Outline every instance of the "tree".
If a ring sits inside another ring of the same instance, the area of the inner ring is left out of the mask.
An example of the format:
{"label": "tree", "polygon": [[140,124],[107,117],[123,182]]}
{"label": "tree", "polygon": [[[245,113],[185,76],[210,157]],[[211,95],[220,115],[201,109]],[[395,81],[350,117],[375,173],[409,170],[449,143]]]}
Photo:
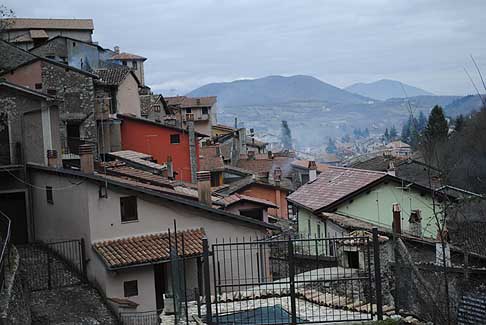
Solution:
{"label": "tree", "polygon": [[370,133],[368,128],[367,127],[364,131],[364,132],[363,136],[367,138],[369,137]]}
{"label": "tree", "polygon": [[394,125],[393,124],[390,130],[389,137],[390,135],[390,140],[395,140],[397,137],[397,131]]}
{"label": "tree", "polygon": [[288,150],[292,149],[292,140],[291,131],[286,120],[282,120],[281,127],[281,140],[283,147],[283,148]]}
{"label": "tree", "polygon": [[420,132],[421,132],[426,128],[427,124],[427,118],[426,118],[424,113],[421,111],[419,115],[419,117],[417,123],[417,131]]}
{"label": "tree", "polygon": [[390,135],[387,127],[385,131],[383,138],[384,136],[384,141],[387,142],[389,142],[390,138]]}
{"label": "tree", "polygon": [[329,138],[328,144],[326,148],[326,152],[330,154],[335,153],[337,152],[337,148],[335,142],[333,138]]}
{"label": "tree", "polygon": [[461,114],[455,119],[454,124],[454,130],[455,130],[457,134],[457,132],[461,132],[464,126],[465,122],[464,116]]}
{"label": "tree", "polygon": [[15,16],[14,11],[8,8],[4,5],[0,5],[0,36],[13,22],[14,21],[10,18],[15,18]]}
{"label": "tree", "polygon": [[448,128],[448,123],[445,117],[442,107],[436,105],[432,110],[429,117],[427,125],[424,131],[425,141],[436,143],[443,142],[447,139],[449,127]]}

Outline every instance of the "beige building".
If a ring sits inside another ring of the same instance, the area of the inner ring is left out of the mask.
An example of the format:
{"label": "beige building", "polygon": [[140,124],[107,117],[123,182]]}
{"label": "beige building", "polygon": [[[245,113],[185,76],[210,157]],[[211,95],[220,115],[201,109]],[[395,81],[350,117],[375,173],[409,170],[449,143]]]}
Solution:
{"label": "beige building", "polygon": [[115,52],[110,59],[113,63],[122,65],[127,67],[131,69],[135,74],[139,81],[142,86],[145,85],[144,80],[144,62],[147,58],[134,54],[124,52],[120,52],[120,48],[117,46],[115,46],[114,51]]}
{"label": "beige building", "polygon": [[59,36],[64,36],[86,42],[92,42],[92,35],[94,28],[93,19],[48,19],[26,18],[10,18],[8,19],[2,19],[2,25],[6,24],[6,31],[1,34],[2,38],[7,41],[13,43],[24,50],[28,50],[34,47],[42,44],[49,39]]}
{"label": "beige building", "polygon": [[178,96],[174,97],[166,97],[165,99],[168,107],[174,110],[178,122],[185,128],[188,121],[194,121],[195,131],[208,136],[212,136],[212,125],[216,123],[217,106],[216,105],[217,100],[215,96],[207,97],[200,97],[194,98],[183,96]]}
{"label": "beige building", "polygon": [[[166,301],[163,296],[172,292],[172,281],[168,251],[168,231],[174,231],[174,221],[177,221],[177,230],[185,232],[187,288],[191,289],[198,286],[198,273],[201,269],[202,237],[206,236],[211,245],[218,239],[263,236],[267,234],[268,230],[277,228],[261,221],[217,209],[157,187],[119,177],[91,172],[82,155],[82,172],[30,164],[28,168],[34,188],[32,196],[33,226],[36,240],[48,241],[79,238],[84,238],[86,245],[87,271],[89,279],[98,283],[104,293],[115,305],[119,310],[142,311],[150,311],[163,308]],[[50,192],[49,196],[50,200],[46,200],[46,191]],[[183,233],[178,232],[178,237]]]}

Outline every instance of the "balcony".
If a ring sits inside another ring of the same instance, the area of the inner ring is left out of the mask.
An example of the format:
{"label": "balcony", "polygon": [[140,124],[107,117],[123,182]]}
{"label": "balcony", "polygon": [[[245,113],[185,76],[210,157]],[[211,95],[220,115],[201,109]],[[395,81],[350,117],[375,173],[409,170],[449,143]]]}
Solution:
{"label": "balcony", "polygon": [[64,160],[74,160],[79,159],[79,149],[80,145],[89,144],[91,144],[95,149],[96,147],[96,142],[87,139],[81,138],[77,138],[69,137],[67,138],[63,138],[61,142],[62,158]]}

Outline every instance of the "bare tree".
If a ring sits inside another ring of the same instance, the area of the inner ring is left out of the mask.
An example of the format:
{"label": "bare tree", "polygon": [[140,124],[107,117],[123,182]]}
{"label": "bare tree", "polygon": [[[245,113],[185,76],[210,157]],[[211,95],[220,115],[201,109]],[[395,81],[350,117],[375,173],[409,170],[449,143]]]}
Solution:
{"label": "bare tree", "polygon": [[0,4],[0,36],[4,33],[6,29],[14,23],[15,14],[13,10],[9,8],[2,4]]}

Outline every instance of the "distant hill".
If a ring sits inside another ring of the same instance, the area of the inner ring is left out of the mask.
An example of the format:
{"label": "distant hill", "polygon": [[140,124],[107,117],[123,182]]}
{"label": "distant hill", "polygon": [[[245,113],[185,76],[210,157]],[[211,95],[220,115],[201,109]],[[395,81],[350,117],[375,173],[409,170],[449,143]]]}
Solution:
{"label": "distant hill", "polygon": [[218,96],[218,105],[225,106],[264,105],[270,105],[300,101],[318,101],[331,103],[348,104],[359,104],[369,102],[371,99],[347,91],[326,83],[312,76],[297,75],[288,77],[278,76],[270,76],[258,79],[244,80],[240,80],[222,83],[214,83],[208,84],[194,90],[187,94],[189,96]]}
{"label": "distant hill", "polygon": [[369,83],[356,83],[352,85],[345,88],[347,91],[367,97],[379,100],[386,100],[392,98],[399,98],[419,96],[427,95],[429,96],[434,94],[419,88],[409,85],[393,80],[384,79]]}
{"label": "distant hill", "polygon": [[[481,100],[478,95],[470,95],[458,98],[450,103],[444,107],[445,115],[453,117],[460,115],[467,115],[473,111],[479,111],[483,105]],[[485,99],[486,99],[486,95],[482,95]]]}

